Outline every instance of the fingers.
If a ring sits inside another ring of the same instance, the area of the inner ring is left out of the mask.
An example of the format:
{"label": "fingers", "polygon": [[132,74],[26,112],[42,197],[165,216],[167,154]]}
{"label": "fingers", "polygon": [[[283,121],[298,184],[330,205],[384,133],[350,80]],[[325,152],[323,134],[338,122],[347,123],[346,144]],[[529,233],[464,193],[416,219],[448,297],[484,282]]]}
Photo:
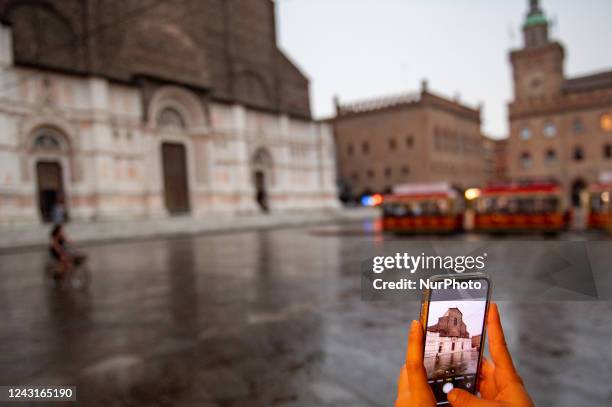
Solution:
{"label": "fingers", "polygon": [[498,310],[497,305],[493,303],[490,308],[487,321],[487,326],[489,330],[489,350],[492,357],[495,368],[496,375],[499,375],[501,380],[499,383],[522,382],[516,371],[510,354],[507,348]]}
{"label": "fingers", "polygon": [[493,364],[487,359],[483,358],[481,367],[481,371],[479,385],[479,390],[483,398],[489,400],[493,400],[498,392],[494,376],[495,372],[495,368]]}
{"label": "fingers", "polygon": [[481,375],[484,379],[485,378],[493,377],[495,370],[495,365],[491,362],[485,357],[482,358]]}
{"label": "fingers", "polygon": [[448,400],[453,407],[495,407],[499,405],[498,403],[493,401],[481,399],[470,393],[464,390],[460,389],[453,389],[448,395]]}
{"label": "fingers", "polygon": [[411,390],[422,391],[429,388],[423,361],[424,346],[423,339],[423,334],[424,336],[422,325],[417,321],[412,321],[409,334],[408,343],[408,347],[406,357],[406,368],[405,368],[408,378],[408,384]]}
{"label": "fingers", "polygon": [[408,346],[406,354],[406,364],[408,367],[412,367],[416,365],[422,366],[423,362],[423,331],[420,322],[413,320],[410,327],[408,338]]}
{"label": "fingers", "polygon": [[514,370],[513,363],[505,341],[503,330],[500,319],[496,303],[492,303],[488,315],[487,326],[489,330],[489,349],[494,363],[497,368]]}
{"label": "fingers", "polygon": [[409,390],[408,379],[407,371],[405,366],[402,366],[398,379],[398,397],[403,393],[408,391]]}

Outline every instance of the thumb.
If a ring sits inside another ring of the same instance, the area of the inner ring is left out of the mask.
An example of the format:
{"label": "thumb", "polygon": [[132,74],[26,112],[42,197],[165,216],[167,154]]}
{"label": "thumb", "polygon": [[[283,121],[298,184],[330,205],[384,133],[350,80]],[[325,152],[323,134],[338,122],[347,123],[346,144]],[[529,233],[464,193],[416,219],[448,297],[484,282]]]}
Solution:
{"label": "thumb", "polygon": [[476,397],[476,396],[464,390],[460,389],[453,389],[448,395],[448,400],[453,407],[492,407],[498,405],[496,403]]}

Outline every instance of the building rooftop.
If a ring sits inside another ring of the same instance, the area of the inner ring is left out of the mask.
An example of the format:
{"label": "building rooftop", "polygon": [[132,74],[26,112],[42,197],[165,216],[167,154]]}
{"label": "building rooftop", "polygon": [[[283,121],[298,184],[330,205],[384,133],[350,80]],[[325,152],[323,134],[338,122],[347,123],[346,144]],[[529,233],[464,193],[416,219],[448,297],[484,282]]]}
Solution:
{"label": "building rooftop", "polygon": [[432,93],[428,89],[427,81],[423,81],[421,90],[417,92],[403,93],[368,99],[346,103],[340,103],[336,97],[334,101],[336,109],[336,117],[348,116],[380,111],[387,109],[403,106],[408,106],[425,105],[459,114],[470,119],[479,121],[481,105],[475,108],[462,103],[458,96],[452,99]]}
{"label": "building rooftop", "polygon": [[585,76],[568,79],[564,82],[563,90],[567,92],[579,92],[588,91],[600,88],[612,87],[612,70],[609,71],[601,72]]}
{"label": "building rooftop", "polygon": [[409,93],[404,93],[375,98],[347,103],[343,104],[337,103],[337,112],[339,115],[351,113],[361,113],[403,105],[418,103],[421,99],[421,94],[418,92],[411,92]]}

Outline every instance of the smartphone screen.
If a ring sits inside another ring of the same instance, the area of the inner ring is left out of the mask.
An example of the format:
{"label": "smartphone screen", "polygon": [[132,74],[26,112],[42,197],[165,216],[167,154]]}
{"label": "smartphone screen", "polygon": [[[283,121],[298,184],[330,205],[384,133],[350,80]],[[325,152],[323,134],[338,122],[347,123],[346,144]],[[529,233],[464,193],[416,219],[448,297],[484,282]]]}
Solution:
{"label": "smartphone screen", "polygon": [[457,277],[456,281],[479,283],[480,288],[444,288],[429,290],[424,309],[426,313],[425,328],[424,364],[427,372],[428,382],[432,388],[438,405],[448,405],[447,394],[454,388],[460,388],[475,393],[484,339],[484,324],[487,310],[489,287],[489,281],[485,278],[474,277],[466,279]]}

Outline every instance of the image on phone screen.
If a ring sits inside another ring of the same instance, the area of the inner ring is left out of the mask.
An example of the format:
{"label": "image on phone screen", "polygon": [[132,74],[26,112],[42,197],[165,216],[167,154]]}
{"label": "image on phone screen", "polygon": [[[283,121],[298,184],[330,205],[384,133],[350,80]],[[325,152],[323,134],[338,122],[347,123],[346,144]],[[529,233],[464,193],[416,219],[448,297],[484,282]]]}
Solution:
{"label": "image on phone screen", "polygon": [[427,372],[428,382],[432,388],[438,405],[448,405],[447,394],[454,388],[460,388],[474,393],[479,370],[479,365],[484,339],[484,323],[487,306],[489,285],[488,280],[476,278],[471,280],[481,282],[481,289],[434,289],[429,292],[429,303],[427,309],[425,342],[424,351],[424,364]]}

